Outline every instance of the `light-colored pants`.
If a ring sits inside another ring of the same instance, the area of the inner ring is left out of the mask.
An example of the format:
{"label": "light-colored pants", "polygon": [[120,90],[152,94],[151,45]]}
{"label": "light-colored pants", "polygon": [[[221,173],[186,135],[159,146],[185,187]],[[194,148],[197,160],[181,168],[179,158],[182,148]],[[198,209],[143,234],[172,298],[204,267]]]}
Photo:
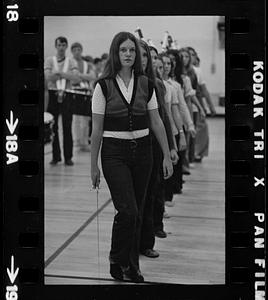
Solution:
{"label": "light-colored pants", "polygon": [[88,146],[89,132],[89,123],[90,117],[88,116],[77,115],[73,115],[74,137],[74,144],[80,147],[86,147]]}

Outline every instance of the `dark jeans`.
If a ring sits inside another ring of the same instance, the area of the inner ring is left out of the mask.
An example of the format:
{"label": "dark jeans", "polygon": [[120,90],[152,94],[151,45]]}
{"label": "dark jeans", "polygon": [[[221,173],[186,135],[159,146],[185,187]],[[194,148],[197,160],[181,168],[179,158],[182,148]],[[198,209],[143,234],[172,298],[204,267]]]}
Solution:
{"label": "dark jeans", "polygon": [[159,203],[156,203],[156,201],[160,195],[159,196],[160,189],[159,191],[160,178],[161,174],[160,173],[160,169],[162,165],[163,155],[160,147],[156,139],[153,137],[153,165],[149,183],[146,195],[143,216],[141,233],[140,248],[141,251],[148,249],[154,249],[155,239],[154,219],[156,215],[157,220],[163,215],[163,210],[164,206],[162,204],[165,202],[161,201],[159,209]]}
{"label": "dark jeans", "polygon": [[185,135],[187,146],[186,152],[185,150],[182,156],[182,164],[185,168],[189,169],[189,159],[191,156],[193,154],[189,152],[194,150],[194,148],[191,148],[190,142],[192,142],[192,138],[189,132],[185,132]]}
{"label": "dark jeans", "polygon": [[64,157],[65,161],[71,159],[73,155],[73,150],[72,127],[72,99],[70,95],[66,93],[63,97],[63,103],[58,103],[58,97],[56,91],[49,91],[49,99],[47,111],[52,114],[54,118],[54,122],[52,130],[53,130],[53,134],[52,151],[53,159],[57,160],[61,160],[61,152],[59,140],[58,129],[58,118],[61,113],[62,116],[63,138],[63,145]]}
{"label": "dark jeans", "polygon": [[164,229],[163,216],[165,209],[165,198],[164,189],[165,181],[163,177],[163,172],[161,172],[161,174],[160,183],[158,184],[156,194],[155,192],[154,207],[153,213],[154,215],[154,232]]}
{"label": "dark jeans", "polygon": [[[190,136],[189,139],[189,144],[188,159],[190,163],[193,163],[195,158],[195,151],[196,137],[194,137]],[[198,116],[199,113],[197,112],[193,112],[193,121],[196,129],[197,120]]]}
{"label": "dark jeans", "polygon": [[130,141],[112,138],[103,138],[101,154],[103,173],[109,188],[114,205],[118,213],[114,217],[110,255],[110,262],[117,263],[123,266],[130,266],[135,269],[139,270],[139,252],[140,234],[142,218],[145,196],[151,173],[152,159],[151,138],[149,136]]}
{"label": "dark jeans", "polygon": [[[165,201],[172,201],[173,195],[174,194],[179,193],[182,188],[182,159],[184,152],[183,150],[182,152],[178,152],[179,159],[177,164],[175,165],[173,165],[173,174],[169,179],[165,180],[165,185],[164,189]],[[179,134],[175,136],[175,137],[177,145],[179,145]]]}
{"label": "dark jeans", "polygon": [[182,190],[183,186],[183,172],[182,168],[183,164],[183,157],[187,156],[186,155],[186,150],[182,151],[180,151],[178,152],[179,160],[177,164],[178,174],[178,184],[176,189],[175,187],[174,194],[175,194],[181,190]]}

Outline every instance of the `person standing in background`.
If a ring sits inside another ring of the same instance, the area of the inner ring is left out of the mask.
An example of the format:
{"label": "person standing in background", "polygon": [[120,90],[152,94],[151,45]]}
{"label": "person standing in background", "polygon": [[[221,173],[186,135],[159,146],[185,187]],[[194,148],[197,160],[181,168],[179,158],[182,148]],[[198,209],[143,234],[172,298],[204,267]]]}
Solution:
{"label": "person standing in background", "polygon": [[[204,99],[205,99],[209,108],[211,116],[216,116],[216,111],[214,105],[205,83],[200,67],[197,67],[198,63],[197,54],[195,50],[191,47],[187,47],[188,53],[190,64],[188,69],[189,77],[191,78],[193,87],[196,89],[196,96],[204,111],[206,111],[206,107],[204,103]],[[209,134],[208,125],[205,118],[202,117],[198,111],[196,117],[196,133],[195,141],[194,162],[202,162],[203,157],[208,156],[209,148]]]}
{"label": "person standing in background", "polygon": [[58,37],[55,41],[56,55],[45,59],[44,67],[45,79],[47,83],[49,96],[47,111],[52,114],[54,119],[53,128],[52,128],[54,136],[52,144],[52,159],[50,163],[51,165],[55,165],[61,161],[61,153],[58,130],[58,118],[61,113],[62,116],[63,138],[63,146],[65,165],[72,166],[73,164],[72,158],[73,154],[72,122],[72,95],[66,91],[71,89],[71,81],[77,84],[80,80],[78,74],[78,70],[76,62],[72,59],[66,56],[66,50],[68,46],[68,40],[64,37]]}
{"label": "person standing in background", "polygon": [[93,72],[95,72],[94,60],[92,56],[88,55],[84,55],[86,56],[82,56],[82,59],[86,61],[88,63],[89,67],[89,69]]}
{"label": "person standing in background", "polygon": [[108,53],[103,53],[101,56],[101,66],[102,64],[101,70],[101,74],[105,68],[105,66],[109,56]]}
{"label": "person standing in background", "polygon": [[[193,68],[196,74],[201,94],[201,97],[205,98],[206,101],[210,111],[211,116],[215,116],[216,115],[216,111],[212,100],[209,92],[207,88],[206,83],[203,77],[202,70],[200,67],[200,59],[196,51],[191,47],[187,47],[191,57],[191,62],[193,66]],[[203,107],[205,111],[204,103],[203,106]]]}
{"label": "person standing in background", "polygon": [[[75,105],[79,105],[78,100],[80,99],[85,100],[89,100],[91,96],[90,97],[91,82],[96,79],[95,72],[90,68],[88,63],[82,58],[83,47],[80,43],[76,42],[71,45],[71,51],[73,55],[73,59],[76,61],[78,68],[79,72],[78,74],[80,81],[72,84],[72,89],[78,93],[73,95],[75,95],[73,103]],[[88,115],[82,115],[74,114],[73,119],[74,117],[74,131],[76,140],[76,144],[79,148],[80,151],[89,151],[89,145],[88,140],[89,132],[89,128],[91,113]],[[91,112],[91,101],[88,101],[88,104]]]}
{"label": "person standing in background", "polygon": [[101,58],[97,57],[94,60],[94,64],[95,68],[96,78],[99,78],[101,76],[103,69],[102,61]]}
{"label": "person standing in background", "polygon": [[[90,71],[93,72],[94,72],[95,78],[97,79],[95,68],[94,61],[93,57],[91,55],[87,55],[82,58],[88,63]],[[88,127],[89,125],[88,140],[88,144],[92,143],[91,142],[90,137],[91,137],[92,127],[92,115],[90,116]],[[90,81],[90,93],[93,94],[95,82],[95,80],[91,80],[93,81]]]}

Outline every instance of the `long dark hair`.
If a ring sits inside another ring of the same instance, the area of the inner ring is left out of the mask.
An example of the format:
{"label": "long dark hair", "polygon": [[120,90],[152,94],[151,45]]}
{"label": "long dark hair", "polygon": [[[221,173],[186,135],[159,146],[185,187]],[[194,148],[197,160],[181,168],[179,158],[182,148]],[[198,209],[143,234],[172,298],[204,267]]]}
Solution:
{"label": "long dark hair", "polygon": [[113,39],[110,47],[109,56],[107,61],[102,75],[100,78],[115,78],[118,73],[121,69],[121,65],[119,57],[119,48],[121,44],[125,41],[129,39],[130,40],[135,44],[135,47],[136,55],[134,63],[132,67],[136,76],[143,74],[143,72],[141,62],[141,58],[138,41],[137,40],[133,34],[128,32],[119,32],[119,33],[115,35]]}
{"label": "long dark hair", "polygon": [[[162,79],[160,74],[157,68],[156,67],[155,72],[156,78],[160,79],[162,81],[164,80]],[[164,66],[163,58],[158,54],[157,56],[157,60],[160,60]]]}
{"label": "long dark hair", "polygon": [[[174,56],[175,60],[176,63],[176,59],[179,54],[178,53],[178,49],[168,49],[166,52],[170,58],[171,55]],[[176,65],[175,67],[173,63],[172,72],[171,77],[174,78],[175,76],[174,71],[175,73],[175,69]],[[173,61],[171,58],[172,64],[173,62]]]}
{"label": "long dark hair", "polygon": [[187,47],[186,47],[190,53],[191,50],[194,54],[195,56],[195,58],[196,60],[194,64],[195,66],[199,66],[201,61],[196,50],[193,48],[189,46]]}
{"label": "long dark hair", "polygon": [[190,69],[192,69],[192,61],[190,53],[188,49],[189,48],[180,48],[178,52],[181,57],[182,52],[186,52],[189,56],[189,60],[188,64],[185,68],[186,72]]}
{"label": "long dark hair", "polygon": [[175,68],[174,69],[174,74],[175,80],[181,84],[182,87],[183,85],[182,75],[183,73],[183,66],[181,56],[180,56],[178,51],[173,54],[175,58],[176,64]]}
{"label": "long dark hair", "polygon": [[182,70],[184,74],[188,75],[190,77],[193,89],[195,89],[195,91],[198,87],[198,83],[196,74],[193,68],[190,52],[189,52],[188,48],[181,48],[179,51],[180,58],[182,59],[181,54],[183,52],[184,52],[188,53],[189,57],[189,62],[187,66],[186,67],[182,66]]}
{"label": "long dark hair", "polygon": [[155,73],[153,69],[152,60],[150,52],[150,49],[148,45],[145,41],[141,40],[139,40],[139,43],[141,47],[145,50],[148,60],[147,61],[147,65],[144,71],[145,75],[155,84]]}

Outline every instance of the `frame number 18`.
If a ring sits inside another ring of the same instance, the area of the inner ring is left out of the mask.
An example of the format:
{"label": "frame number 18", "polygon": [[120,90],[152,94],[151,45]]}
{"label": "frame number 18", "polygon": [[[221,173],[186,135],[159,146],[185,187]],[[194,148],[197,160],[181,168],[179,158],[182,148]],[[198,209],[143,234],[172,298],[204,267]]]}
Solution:
{"label": "frame number 18", "polygon": [[9,5],[7,6],[7,10],[6,17],[9,22],[14,22],[18,20],[19,18],[18,8],[19,8],[17,4],[13,4],[15,5]]}

